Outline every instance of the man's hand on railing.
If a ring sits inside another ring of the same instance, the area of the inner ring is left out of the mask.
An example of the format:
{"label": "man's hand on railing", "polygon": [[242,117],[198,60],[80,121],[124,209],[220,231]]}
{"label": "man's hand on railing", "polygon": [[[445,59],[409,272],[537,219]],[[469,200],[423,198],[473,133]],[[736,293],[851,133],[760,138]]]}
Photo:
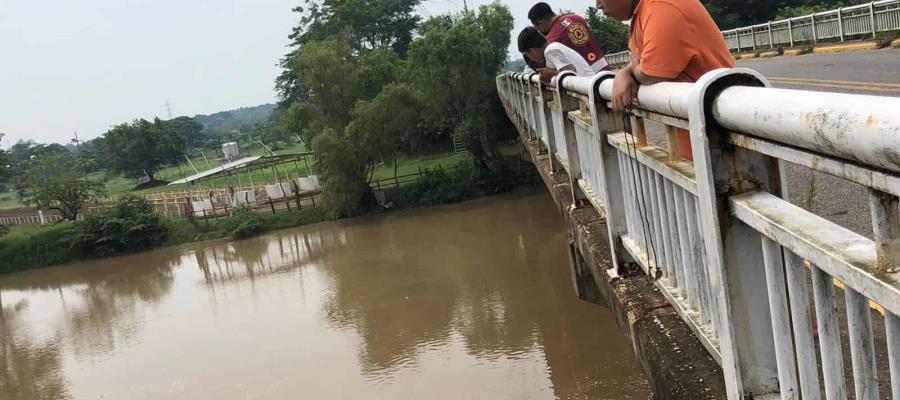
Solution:
{"label": "man's hand on railing", "polygon": [[639,84],[632,72],[633,65],[629,64],[628,66],[622,69],[616,74],[613,85],[612,98],[612,107],[614,112],[623,112],[631,108],[636,101]]}
{"label": "man's hand on railing", "polygon": [[549,83],[551,79],[559,73],[558,69],[550,68],[540,68],[537,72],[539,73],[541,82],[545,83]]}

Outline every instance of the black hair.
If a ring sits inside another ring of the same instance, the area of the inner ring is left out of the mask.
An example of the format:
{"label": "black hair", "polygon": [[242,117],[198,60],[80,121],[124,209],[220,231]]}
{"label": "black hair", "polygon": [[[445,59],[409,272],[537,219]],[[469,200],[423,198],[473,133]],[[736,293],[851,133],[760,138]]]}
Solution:
{"label": "black hair", "polygon": [[541,2],[536,4],[529,10],[528,15],[529,20],[533,23],[547,19],[556,15],[550,5],[544,2]]}
{"label": "black hair", "polygon": [[545,47],[547,42],[545,37],[534,27],[525,27],[518,36],[518,46],[520,52],[524,52],[529,49],[536,48],[541,48]]}

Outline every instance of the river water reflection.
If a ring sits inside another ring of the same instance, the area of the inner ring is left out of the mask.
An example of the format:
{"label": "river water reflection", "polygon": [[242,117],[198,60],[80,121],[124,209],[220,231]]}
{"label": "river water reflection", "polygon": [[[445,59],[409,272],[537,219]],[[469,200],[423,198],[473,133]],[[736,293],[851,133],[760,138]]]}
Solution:
{"label": "river water reflection", "polygon": [[0,399],[553,399],[647,399],[647,386],[628,346],[607,310],[576,300],[569,279],[562,222],[547,194],[526,196],[490,198],[462,204],[303,227],[240,242],[207,242],[113,259],[0,276]]}

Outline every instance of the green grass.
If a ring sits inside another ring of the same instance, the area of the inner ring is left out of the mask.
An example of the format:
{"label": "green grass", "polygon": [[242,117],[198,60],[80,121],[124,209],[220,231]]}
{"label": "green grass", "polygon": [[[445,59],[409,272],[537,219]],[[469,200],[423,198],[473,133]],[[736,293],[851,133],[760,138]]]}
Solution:
{"label": "green grass", "polygon": [[0,209],[10,209],[19,208],[23,206],[18,199],[17,195],[13,192],[4,192],[0,194]]}
{"label": "green grass", "polygon": [[3,237],[24,236],[28,236],[33,235],[44,230],[53,229],[54,225],[44,225],[44,226],[37,224],[22,224],[18,225],[13,225],[9,226],[9,234]]}
{"label": "green grass", "polygon": [[25,227],[11,227],[15,229],[8,235],[0,237],[0,260],[4,260],[0,265],[0,273],[12,272],[43,267],[73,261],[77,258],[66,243],[66,237],[70,234],[71,224],[62,224],[33,228],[37,226]]}
{"label": "green grass", "polygon": [[[399,176],[417,173],[421,167],[422,170],[429,169],[437,169],[439,166],[444,168],[454,166],[466,160],[469,155],[462,153],[453,153],[451,152],[438,154],[398,159],[398,168],[397,175]],[[375,169],[374,175],[374,179],[385,179],[394,177],[393,163],[387,162]]]}
{"label": "green grass", "polygon": [[[88,178],[100,181],[106,180],[107,197],[115,198],[128,193],[144,194],[171,191],[198,190],[214,187],[221,188],[226,186],[230,180],[236,186],[239,182],[244,185],[251,183],[272,182],[276,181],[275,173],[269,168],[264,170],[256,169],[249,174],[244,172],[228,177],[221,177],[191,185],[166,185],[140,190],[134,190],[138,183],[136,179],[113,176],[107,176],[106,172],[89,173]],[[440,167],[453,167],[466,160],[468,156],[463,153],[447,152],[399,159],[397,175],[401,176],[416,173],[421,169],[436,169]],[[155,179],[173,181],[196,173],[188,164],[180,167],[168,167],[157,172]],[[279,177],[283,179],[301,177],[309,174],[304,162],[284,164],[278,167]],[[14,192],[0,193],[0,209],[13,209],[23,207]],[[374,179],[388,179],[394,176],[393,164],[389,162],[377,167],[373,175]],[[257,144],[241,150],[246,156],[267,154],[267,150]],[[275,154],[287,154],[307,151],[303,144],[296,145],[275,151]],[[194,156],[192,161],[199,171],[203,171],[209,169],[203,156]],[[519,148],[513,144],[501,146],[501,153],[505,155],[515,155]],[[211,150],[204,150],[212,166],[217,165],[216,157]],[[316,173],[314,166],[315,159],[312,155],[309,160],[311,172]]]}

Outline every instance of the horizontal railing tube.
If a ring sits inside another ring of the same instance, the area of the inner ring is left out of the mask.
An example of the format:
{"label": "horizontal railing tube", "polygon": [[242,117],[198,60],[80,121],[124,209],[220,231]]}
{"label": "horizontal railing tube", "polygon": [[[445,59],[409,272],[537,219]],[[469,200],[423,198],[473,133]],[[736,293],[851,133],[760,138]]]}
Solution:
{"label": "horizontal railing tube", "polygon": [[713,112],[715,120],[725,128],[797,147],[894,171],[900,171],[900,98],[816,92],[796,90],[734,86],[723,90],[714,103]]}
{"label": "horizontal railing tube", "polygon": [[564,79],[562,83],[563,88],[586,96],[590,94],[593,78],[591,77],[571,76]]}
{"label": "horizontal railing tube", "polygon": [[[688,83],[670,82],[657,83],[657,84],[641,86],[638,92],[638,103],[642,109],[681,118],[688,118],[688,110],[689,98],[692,88],[692,84]],[[612,97],[613,81],[608,80],[601,83],[599,90],[600,96],[606,100],[611,101]]]}

